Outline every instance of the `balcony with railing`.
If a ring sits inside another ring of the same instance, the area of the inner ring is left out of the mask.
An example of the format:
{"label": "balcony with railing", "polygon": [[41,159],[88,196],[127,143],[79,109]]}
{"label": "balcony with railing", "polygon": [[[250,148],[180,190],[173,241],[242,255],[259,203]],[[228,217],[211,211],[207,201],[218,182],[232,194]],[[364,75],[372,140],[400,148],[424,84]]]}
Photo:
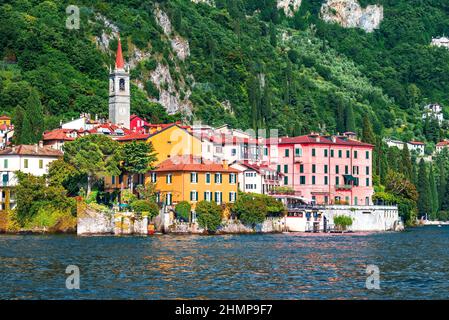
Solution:
{"label": "balcony with railing", "polygon": [[354,185],[346,184],[344,185],[336,185],[335,188],[337,191],[348,191],[352,190],[353,186]]}

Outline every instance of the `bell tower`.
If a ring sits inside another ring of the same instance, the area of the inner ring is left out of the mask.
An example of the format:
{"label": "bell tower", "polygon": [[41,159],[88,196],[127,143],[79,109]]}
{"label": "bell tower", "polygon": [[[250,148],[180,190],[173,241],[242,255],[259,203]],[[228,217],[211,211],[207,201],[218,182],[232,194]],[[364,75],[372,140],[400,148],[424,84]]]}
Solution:
{"label": "bell tower", "polygon": [[115,67],[113,71],[111,69],[109,80],[109,121],[117,125],[122,126],[128,129],[130,128],[130,82],[129,67],[125,67],[125,63],[123,57],[120,38],[119,36],[116,57]]}

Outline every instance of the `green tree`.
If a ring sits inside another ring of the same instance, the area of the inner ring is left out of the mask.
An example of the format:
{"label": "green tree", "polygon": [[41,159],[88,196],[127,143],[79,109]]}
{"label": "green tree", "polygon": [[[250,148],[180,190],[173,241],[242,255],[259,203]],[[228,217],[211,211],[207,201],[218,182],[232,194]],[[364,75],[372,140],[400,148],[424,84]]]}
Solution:
{"label": "green tree", "polygon": [[[29,144],[33,144],[37,143],[41,140],[44,129],[44,117],[42,105],[40,100],[38,91],[34,89],[30,90],[30,95],[27,101],[25,107],[25,117],[24,122],[29,120],[30,130],[30,140],[23,143]],[[25,125],[23,130],[25,133]]]}
{"label": "green tree", "polygon": [[154,169],[153,163],[157,160],[157,156],[153,146],[151,143],[133,141],[130,143],[126,143],[121,146],[121,154],[123,162],[122,162],[121,166],[124,172],[128,173],[129,179],[129,187],[132,192],[134,189],[133,182],[135,174],[144,174]]}
{"label": "green tree", "polygon": [[355,132],[356,130],[356,128],[354,114],[352,104],[351,106],[350,104],[346,106],[345,111],[345,130],[348,132]]}
{"label": "green tree", "polygon": [[366,114],[363,118],[362,135],[362,141],[366,143],[368,143],[374,145],[376,144],[376,139],[374,134],[373,131],[370,119],[369,118]]}
{"label": "green tree", "polygon": [[237,215],[238,218],[243,224],[252,226],[254,228],[256,224],[262,223],[266,218],[268,211],[266,203],[261,198],[252,196],[251,194],[241,194],[238,199],[233,208],[233,210]]}
{"label": "green tree", "polygon": [[190,217],[191,207],[190,203],[186,201],[182,201],[177,204],[175,208],[175,211],[178,218],[182,218],[186,222],[190,220]]}
{"label": "green tree", "polygon": [[203,228],[209,232],[215,232],[222,223],[222,215],[223,211],[221,207],[214,202],[204,201],[199,201],[195,209],[199,226]]}
{"label": "green tree", "polygon": [[14,130],[13,143],[17,145],[22,144],[22,139],[23,125],[25,114],[25,112],[22,107],[18,106],[15,111],[12,119],[12,123],[14,123]]}
{"label": "green tree", "polygon": [[404,174],[407,179],[412,180],[413,172],[413,167],[411,159],[411,157],[407,144],[404,144],[404,146],[401,153],[400,166],[400,171]]}
{"label": "green tree", "polygon": [[438,211],[439,211],[439,204],[437,187],[435,179],[434,169],[432,163],[429,168],[429,183],[430,187],[431,205],[432,208],[431,213],[431,220],[436,219]]}
{"label": "green tree", "polygon": [[418,210],[420,217],[431,214],[432,210],[430,185],[428,177],[427,168],[426,164],[422,158],[419,164],[418,178],[417,189],[419,194],[418,203]]}
{"label": "green tree", "polygon": [[92,190],[92,186],[95,178],[103,177],[106,175],[116,176],[121,173],[119,165],[120,163],[120,146],[117,142],[104,135],[94,134],[96,135],[88,135],[64,144],[64,161],[70,164],[80,172],[86,174],[87,178],[87,197]]}

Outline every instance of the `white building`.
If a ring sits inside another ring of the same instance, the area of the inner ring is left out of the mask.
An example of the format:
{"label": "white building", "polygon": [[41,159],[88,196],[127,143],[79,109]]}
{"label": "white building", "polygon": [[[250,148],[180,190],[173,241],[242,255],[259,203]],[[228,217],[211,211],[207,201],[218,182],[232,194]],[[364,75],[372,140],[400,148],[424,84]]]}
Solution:
{"label": "white building", "polygon": [[422,119],[432,118],[437,120],[440,125],[442,124],[444,120],[444,116],[442,107],[438,104],[430,104],[424,107],[424,111],[422,117]]}
{"label": "white building", "polygon": [[238,180],[239,190],[249,193],[265,194],[269,194],[276,187],[280,186],[280,177],[277,171],[267,166],[261,165],[251,164],[247,162],[233,162],[230,166],[235,169],[239,170]]}
{"label": "white building", "polygon": [[445,140],[440,142],[436,145],[436,152],[439,153],[443,151],[443,149],[448,148],[449,146],[449,140]]}
{"label": "white building", "polygon": [[392,139],[390,138],[386,138],[383,140],[387,145],[389,147],[396,147],[401,150],[405,147],[404,146],[405,143],[401,141]]}
{"label": "white building", "polygon": [[432,38],[431,46],[432,45],[433,46],[441,47],[449,49],[449,38],[448,38],[444,36],[442,37],[436,38]]}
{"label": "white building", "polygon": [[411,141],[407,143],[408,148],[410,151],[411,152],[415,152],[420,156],[424,156],[425,152],[425,145],[423,142],[417,141]]}
{"label": "white building", "polygon": [[[0,197],[1,210],[7,209],[8,204],[12,210],[15,205],[14,197],[11,194],[11,187],[15,187],[17,184],[17,179],[16,172],[20,171],[24,173],[28,173],[37,176],[42,176],[48,173],[48,165],[52,162],[63,156],[62,152],[49,147],[45,147],[41,145],[20,145],[0,151],[0,174],[1,178]],[[7,203],[8,197],[10,204]]]}

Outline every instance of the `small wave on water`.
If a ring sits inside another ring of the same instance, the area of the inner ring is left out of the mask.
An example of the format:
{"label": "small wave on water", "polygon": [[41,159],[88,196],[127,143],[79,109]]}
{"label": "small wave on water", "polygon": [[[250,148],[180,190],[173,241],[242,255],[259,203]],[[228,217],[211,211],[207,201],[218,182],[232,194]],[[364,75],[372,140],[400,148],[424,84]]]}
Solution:
{"label": "small wave on water", "polygon": [[[449,251],[447,243],[449,236],[449,227],[428,226],[399,233],[295,234],[237,235],[215,236],[180,236],[166,235],[151,237],[79,237],[66,235],[42,236],[30,235],[26,236],[0,235],[0,280],[2,284],[0,299],[438,299],[449,299]],[[65,284],[67,277],[65,270],[68,265],[77,265],[80,271],[80,290],[67,290]],[[368,264],[377,266],[379,271],[380,290],[370,290],[366,288]]]}

